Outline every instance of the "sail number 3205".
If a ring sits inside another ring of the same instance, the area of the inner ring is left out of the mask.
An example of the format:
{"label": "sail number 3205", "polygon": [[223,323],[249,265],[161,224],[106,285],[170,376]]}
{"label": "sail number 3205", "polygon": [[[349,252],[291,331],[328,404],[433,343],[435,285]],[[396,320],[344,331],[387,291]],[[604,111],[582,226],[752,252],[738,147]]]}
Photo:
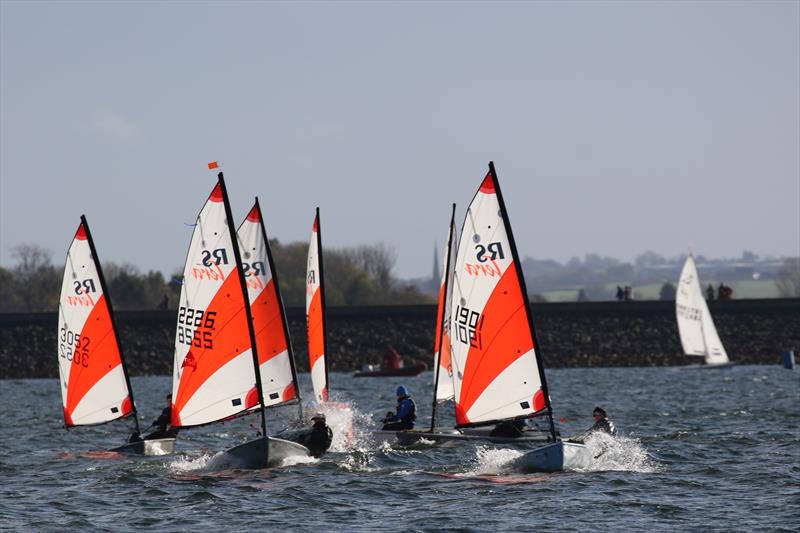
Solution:
{"label": "sail number 3205", "polygon": [[177,342],[183,344],[200,348],[213,349],[213,333],[215,325],[216,311],[205,312],[205,310],[189,308],[181,306],[179,312],[177,331]]}

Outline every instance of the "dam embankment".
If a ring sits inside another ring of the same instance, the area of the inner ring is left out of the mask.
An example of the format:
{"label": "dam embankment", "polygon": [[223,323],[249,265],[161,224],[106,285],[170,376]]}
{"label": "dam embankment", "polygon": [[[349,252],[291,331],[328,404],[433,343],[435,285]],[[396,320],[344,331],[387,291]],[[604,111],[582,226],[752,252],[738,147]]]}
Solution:
{"label": "dam embankment", "polygon": [[[685,365],[698,362],[698,358],[684,356],[680,347],[673,301],[532,303],[532,314],[546,367],[639,366]],[[390,345],[404,356],[406,364],[421,362],[431,365],[435,318],[435,305],[412,306],[334,307],[327,312],[328,346],[332,371],[353,371],[368,363],[379,363]],[[800,350],[800,299],[709,301],[716,326],[732,361],[738,364],[778,364],[783,350]],[[0,378],[57,378],[57,313],[0,314]],[[177,312],[168,311],[120,311],[116,314],[123,346],[131,375],[171,375]],[[304,309],[291,308],[287,310],[297,366],[301,372],[308,369]]]}

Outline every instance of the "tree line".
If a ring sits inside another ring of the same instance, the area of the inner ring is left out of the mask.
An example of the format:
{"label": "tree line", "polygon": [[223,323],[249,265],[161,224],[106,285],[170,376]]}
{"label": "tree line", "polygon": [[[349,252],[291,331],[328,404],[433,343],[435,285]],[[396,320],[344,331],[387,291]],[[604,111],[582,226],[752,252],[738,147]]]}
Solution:
{"label": "tree line", "polygon": [[[417,288],[392,276],[397,254],[392,247],[382,244],[336,249],[325,249],[324,255],[325,295],[327,305],[382,305],[432,303],[433,298],[420,292]],[[14,264],[11,268],[0,267],[0,312],[36,312],[57,310],[62,283],[63,265],[54,265],[49,251],[35,244],[23,244],[10,249]],[[168,279],[159,271],[142,272],[135,265],[105,262],[101,265],[114,308],[122,310],[172,309],[177,307],[182,283],[182,272],[175,272]],[[305,305],[305,292],[307,243],[297,242],[284,244],[273,238],[270,242],[284,304],[291,307]]]}

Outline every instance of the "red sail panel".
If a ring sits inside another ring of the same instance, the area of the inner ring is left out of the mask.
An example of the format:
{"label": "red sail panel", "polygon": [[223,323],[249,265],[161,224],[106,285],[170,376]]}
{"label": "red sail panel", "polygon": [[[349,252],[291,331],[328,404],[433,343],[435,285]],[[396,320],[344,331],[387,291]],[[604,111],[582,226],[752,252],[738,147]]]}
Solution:
{"label": "red sail panel", "polygon": [[203,320],[209,320],[209,316],[216,317],[214,327],[205,329],[211,332],[210,340],[211,349],[207,349],[206,339],[200,338],[194,342],[182,364],[182,373],[177,391],[173,400],[172,425],[181,426],[179,413],[206,381],[230,361],[251,348],[247,318],[244,307],[244,299],[237,270],[233,269],[229,274],[207,308]]}
{"label": "red sail panel", "polygon": [[457,424],[469,424],[466,414],[475,402],[492,382],[515,361],[533,349],[533,342],[515,268],[508,268],[502,277],[484,308],[480,340],[470,346],[463,378],[460,399],[457,405]]}
{"label": "red sail panel", "polygon": [[[69,417],[67,421],[71,426],[72,413],[88,392],[97,385],[100,380],[116,368],[121,365],[121,357],[114,333],[114,329],[108,309],[105,295],[101,295],[88,317],[80,333],[80,338],[72,356],[72,364],[68,379],[67,396],[65,415]],[[121,412],[119,416],[126,416],[130,411],[130,402],[122,402],[128,405],[128,412]]]}
{"label": "red sail panel", "polygon": [[324,355],[324,344],[323,317],[320,293],[318,288],[312,297],[308,312],[307,329],[308,327],[308,343],[310,366],[313,367],[319,358]]}
{"label": "red sail panel", "polygon": [[287,350],[286,333],[284,329],[280,308],[273,280],[271,278],[258,297],[251,305],[251,310],[256,339],[259,364],[263,364],[278,355]]}

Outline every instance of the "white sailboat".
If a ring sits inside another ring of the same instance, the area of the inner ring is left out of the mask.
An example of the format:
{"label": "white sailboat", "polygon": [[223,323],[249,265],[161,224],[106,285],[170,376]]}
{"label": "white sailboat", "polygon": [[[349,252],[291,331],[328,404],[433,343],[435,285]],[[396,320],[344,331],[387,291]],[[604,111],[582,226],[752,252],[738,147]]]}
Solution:
{"label": "white sailboat", "polygon": [[687,258],[681,273],[676,294],[676,315],[681,343],[685,355],[704,357],[707,367],[719,368],[731,366],[728,356],[722,344],[702,292],[696,266],[691,253]]}
{"label": "white sailboat", "polygon": [[172,426],[184,428],[208,424],[241,415],[250,410],[259,410],[261,417],[261,437],[230,449],[224,455],[215,457],[212,467],[259,468],[278,465],[289,456],[310,456],[309,449],[296,443],[267,436],[264,393],[258,348],[244,270],[223,176],[220,172],[217,183],[198,216],[185,263],[179,308],[174,357]]}
{"label": "white sailboat", "polygon": [[65,427],[101,424],[129,416],[133,418],[135,430],[128,443],[111,450],[148,455],[161,455],[173,452],[174,438],[154,439],[139,438],[140,430],[136,408],[109,294],[86,218],[82,215],[80,224],[67,253],[59,305],[58,339],[59,369]]}
{"label": "white sailboat", "polygon": [[327,341],[325,311],[325,299],[321,234],[321,225],[319,209],[317,207],[309,244],[307,259],[306,294],[306,316],[309,364],[315,400],[320,403],[327,402],[329,393],[328,384]]}

